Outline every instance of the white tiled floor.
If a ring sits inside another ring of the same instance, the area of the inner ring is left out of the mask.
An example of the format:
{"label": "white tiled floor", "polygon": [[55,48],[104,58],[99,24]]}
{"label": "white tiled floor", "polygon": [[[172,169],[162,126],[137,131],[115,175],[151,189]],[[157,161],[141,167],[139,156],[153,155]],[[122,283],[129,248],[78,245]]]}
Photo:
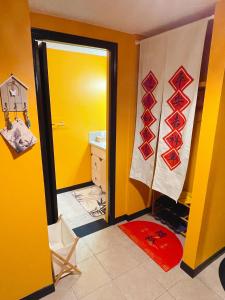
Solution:
{"label": "white tiled floor", "polygon": [[[166,273],[140,249],[115,225],[80,239],[77,251],[78,255],[78,263],[79,267],[82,272],[81,276],[70,275],[60,281],[56,288],[56,292],[44,298],[46,300],[116,300],[199,300],[218,300],[225,299],[225,294],[219,282],[218,275],[219,262],[223,259],[220,258],[199,274],[196,278],[192,279],[177,266],[170,271]],[[147,220],[152,220],[152,216],[146,215],[138,219]],[[184,238],[180,237],[182,243],[184,243]]]}
{"label": "white tiled floor", "polygon": [[78,202],[72,194],[71,190],[70,192],[67,192],[60,194],[57,195],[58,209],[59,214],[62,214],[70,227],[72,229],[77,227],[103,218],[103,216],[97,217],[92,217]]}

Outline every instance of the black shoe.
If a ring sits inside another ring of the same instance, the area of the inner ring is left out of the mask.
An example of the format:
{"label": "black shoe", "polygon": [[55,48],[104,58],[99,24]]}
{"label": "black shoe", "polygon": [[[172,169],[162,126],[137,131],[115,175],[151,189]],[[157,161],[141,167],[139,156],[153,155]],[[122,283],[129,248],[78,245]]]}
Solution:
{"label": "black shoe", "polygon": [[167,196],[163,195],[156,200],[155,209],[159,209],[160,208],[165,209],[163,208],[171,210],[172,213],[175,214],[180,217],[184,217],[188,216],[189,212],[189,207],[186,206],[180,203],[177,203],[172,199]]}
{"label": "black shoe", "polygon": [[174,209],[172,208],[176,207],[176,202],[167,196],[163,195],[159,197],[156,201],[156,207],[163,207],[169,209]]}
{"label": "black shoe", "polygon": [[185,206],[182,204],[181,203],[177,203],[175,207],[173,209],[173,213],[180,217],[185,217],[189,215],[189,207]]}
{"label": "black shoe", "polygon": [[171,213],[167,210],[165,209],[158,211],[155,216],[156,220],[160,220],[162,222],[160,223],[167,224],[168,222],[168,220]]}
{"label": "black shoe", "polygon": [[185,233],[187,229],[187,223],[174,214],[169,210],[162,210],[158,212],[156,216],[157,216],[157,220],[160,220],[161,222],[161,223],[165,224],[176,233],[179,234],[183,232]]}
{"label": "black shoe", "polygon": [[186,222],[175,215],[173,215],[173,216],[170,220],[170,227],[174,232],[178,234],[183,233],[185,233],[187,229],[187,224]]}

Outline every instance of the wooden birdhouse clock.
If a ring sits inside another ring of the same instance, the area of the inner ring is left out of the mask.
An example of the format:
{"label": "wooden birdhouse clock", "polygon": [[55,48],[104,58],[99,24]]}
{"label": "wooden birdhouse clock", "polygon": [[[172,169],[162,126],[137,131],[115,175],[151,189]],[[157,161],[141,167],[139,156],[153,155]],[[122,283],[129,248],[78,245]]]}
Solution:
{"label": "wooden birdhouse clock", "polygon": [[28,128],[30,128],[30,121],[28,115],[28,108],[27,91],[28,89],[26,85],[24,84],[17,78],[13,75],[11,75],[7,80],[0,85],[1,98],[2,110],[4,112],[5,116],[6,125],[8,129],[12,129],[12,123],[10,122],[9,113],[12,112],[24,112],[25,122]]}

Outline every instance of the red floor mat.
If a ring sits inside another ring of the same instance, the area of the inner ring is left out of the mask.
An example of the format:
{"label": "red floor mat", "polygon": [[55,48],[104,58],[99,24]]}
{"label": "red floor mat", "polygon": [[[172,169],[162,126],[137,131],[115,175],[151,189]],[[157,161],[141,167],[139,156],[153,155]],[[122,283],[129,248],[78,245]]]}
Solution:
{"label": "red floor mat", "polygon": [[153,222],[143,221],[133,221],[120,225],[119,228],[125,233],[142,249],[166,272],[178,264],[182,258],[183,253],[183,249],[182,245],[180,241],[175,234],[163,226]]}

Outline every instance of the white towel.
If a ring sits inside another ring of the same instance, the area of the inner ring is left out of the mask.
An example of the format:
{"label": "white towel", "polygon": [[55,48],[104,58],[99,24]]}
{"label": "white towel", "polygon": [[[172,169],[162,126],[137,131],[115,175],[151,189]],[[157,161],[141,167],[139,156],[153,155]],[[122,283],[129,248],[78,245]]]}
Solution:
{"label": "white towel", "polygon": [[163,81],[166,53],[166,34],[163,34],[147,39],[141,42],[140,47],[139,75],[138,86],[137,111],[136,120],[136,127],[132,161],[130,173],[130,178],[138,180],[144,183],[150,187],[152,182],[155,160],[155,156],[157,141],[161,109],[163,90]]}
{"label": "white towel", "polygon": [[[187,170],[191,141],[194,118],[198,90],[200,70],[206,30],[208,21],[205,19],[200,21],[190,24],[168,32],[167,39],[167,53],[165,69],[163,100],[157,157],[155,173],[152,188],[170,197],[175,200],[178,200],[183,188]],[[150,169],[148,173],[153,173]]]}

